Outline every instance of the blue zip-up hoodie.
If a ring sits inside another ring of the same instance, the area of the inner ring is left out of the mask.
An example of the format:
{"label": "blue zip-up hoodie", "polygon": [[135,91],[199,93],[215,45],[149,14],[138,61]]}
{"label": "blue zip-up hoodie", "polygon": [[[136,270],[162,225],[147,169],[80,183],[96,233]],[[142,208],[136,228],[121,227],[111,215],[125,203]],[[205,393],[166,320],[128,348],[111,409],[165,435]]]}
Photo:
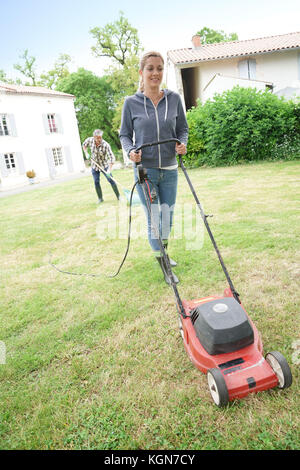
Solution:
{"label": "blue zip-up hoodie", "polygon": [[[128,154],[134,149],[143,144],[172,138],[176,138],[186,145],[188,138],[188,126],[182,104],[179,94],[165,89],[164,94],[156,108],[150,99],[140,92],[126,98],[123,108],[121,126],[119,134],[122,146]],[[175,143],[168,143],[142,149],[142,163],[145,168],[163,168],[176,165],[176,160]]]}

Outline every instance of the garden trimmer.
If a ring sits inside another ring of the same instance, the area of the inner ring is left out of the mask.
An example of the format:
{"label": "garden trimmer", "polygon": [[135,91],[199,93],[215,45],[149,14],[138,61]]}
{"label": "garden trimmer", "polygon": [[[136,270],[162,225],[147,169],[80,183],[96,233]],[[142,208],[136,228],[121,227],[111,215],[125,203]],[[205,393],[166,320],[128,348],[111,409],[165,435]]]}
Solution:
{"label": "garden trimmer", "polygon": [[[147,171],[141,164],[137,164],[138,182],[143,190],[152,225],[159,242],[161,254],[174,292],[179,319],[179,326],[185,349],[190,359],[197,368],[207,375],[208,385],[214,403],[220,407],[227,405],[229,401],[246,396],[250,393],[261,391],[276,387],[283,389],[289,387],[292,382],[292,376],[290,368],[284,356],[279,351],[273,351],[263,356],[263,348],[259,333],[242,305],[239,295],[235,289],[209,226],[207,218],[199,201],[183,163],[181,155],[179,158],[180,165],[196,202],[228,283],[222,296],[210,296],[192,300],[181,300],[171,268],[169,259],[152,216],[151,205],[154,196],[150,192],[151,181],[147,178]],[[176,138],[142,145],[137,150],[169,142],[175,142],[180,143]]]}
{"label": "garden trimmer", "polygon": [[[99,170],[100,171],[107,176],[117,184],[122,190],[127,200],[128,205],[129,204],[131,195],[131,191],[128,189],[127,189],[119,182],[109,173],[102,167],[92,158],[90,158]],[[140,204],[140,200],[138,195],[136,192],[132,194],[131,204],[134,205]]]}

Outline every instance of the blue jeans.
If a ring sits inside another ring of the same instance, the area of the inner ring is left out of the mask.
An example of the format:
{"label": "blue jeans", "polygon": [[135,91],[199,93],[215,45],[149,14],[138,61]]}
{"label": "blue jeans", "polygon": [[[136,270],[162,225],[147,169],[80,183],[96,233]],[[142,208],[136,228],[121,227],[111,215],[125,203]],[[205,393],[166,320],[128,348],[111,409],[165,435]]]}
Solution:
{"label": "blue jeans", "polygon": [[[144,195],[143,189],[139,183],[136,187],[147,218],[148,238],[151,247],[153,251],[159,251],[160,249],[158,238],[158,232],[160,236],[163,241],[167,241],[172,228],[174,211],[177,192],[178,169],[168,170],[153,168],[151,168],[146,170],[149,181],[150,192],[153,187],[156,192],[156,198],[151,205],[153,219],[158,230],[157,232],[151,224],[151,218],[148,211]],[[135,181],[137,181],[137,170],[134,168]]]}
{"label": "blue jeans", "polygon": [[[100,174],[101,172],[92,168],[92,174],[94,181],[95,188],[99,199],[102,199],[102,192],[100,184]],[[108,176],[104,173],[103,173],[107,180],[111,185],[117,197],[118,199],[119,197],[119,192],[116,183]],[[108,167],[104,169],[107,173],[108,170]]]}

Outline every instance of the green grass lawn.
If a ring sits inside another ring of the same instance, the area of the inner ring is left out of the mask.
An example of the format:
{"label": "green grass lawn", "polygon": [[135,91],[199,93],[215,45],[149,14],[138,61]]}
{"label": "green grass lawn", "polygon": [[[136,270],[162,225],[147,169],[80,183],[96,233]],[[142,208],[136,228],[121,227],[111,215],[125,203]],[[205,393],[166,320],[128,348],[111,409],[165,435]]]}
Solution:
{"label": "green grass lawn", "polygon": [[[295,351],[295,343],[299,337],[299,164],[295,162],[276,162],[220,168],[190,170],[189,174],[206,212],[214,215],[209,222],[229,271],[245,307],[261,333],[265,352],[279,350],[285,355],[292,369],[293,381],[291,388],[282,391],[275,389],[249,396],[220,410],[211,401],[206,379],[192,364],[186,354],[179,334],[173,292],[164,282],[158,265],[152,257],[146,239],[133,236],[127,260],[118,277],[110,278],[119,266],[126,248],[126,204],[119,206],[107,181],[103,182],[105,203],[98,207],[91,176],[77,180],[0,199],[1,243],[1,282],[0,339],[6,345],[6,364],[0,364],[0,449],[299,449],[299,352]],[[170,256],[179,262],[175,272],[181,280],[178,289],[182,298],[191,299],[214,294],[221,295],[227,283],[206,233],[202,249],[187,249],[187,240],[180,236],[175,236],[170,242]],[[180,171],[177,210],[194,203],[184,177]],[[121,170],[115,176],[129,189],[132,184],[131,170]],[[144,217],[135,207],[133,219],[133,230],[144,226]],[[49,265],[49,249],[52,262],[62,270],[95,276],[78,276],[62,274]],[[118,224],[114,226],[114,213],[118,216]],[[122,239],[114,237],[122,232]]]}

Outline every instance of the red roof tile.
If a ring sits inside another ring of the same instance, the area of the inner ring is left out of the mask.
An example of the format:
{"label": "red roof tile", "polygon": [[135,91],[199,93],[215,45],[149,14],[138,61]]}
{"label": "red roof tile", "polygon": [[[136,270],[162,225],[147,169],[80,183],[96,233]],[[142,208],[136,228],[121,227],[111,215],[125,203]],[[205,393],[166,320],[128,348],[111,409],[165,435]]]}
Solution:
{"label": "red roof tile", "polygon": [[68,94],[54,90],[49,89],[44,87],[35,86],[31,86],[17,85],[0,82],[0,91],[3,91],[9,93],[16,94],[14,93],[21,94],[39,94],[53,96],[53,95],[65,97],[74,97],[74,95]]}
{"label": "red roof tile", "polygon": [[246,56],[254,54],[259,54],[284,50],[300,48],[300,32],[286,34],[256,39],[210,44],[204,44],[197,48],[189,48],[173,50],[168,51],[168,56],[174,64],[181,64],[214,60],[226,59],[241,56]]}

